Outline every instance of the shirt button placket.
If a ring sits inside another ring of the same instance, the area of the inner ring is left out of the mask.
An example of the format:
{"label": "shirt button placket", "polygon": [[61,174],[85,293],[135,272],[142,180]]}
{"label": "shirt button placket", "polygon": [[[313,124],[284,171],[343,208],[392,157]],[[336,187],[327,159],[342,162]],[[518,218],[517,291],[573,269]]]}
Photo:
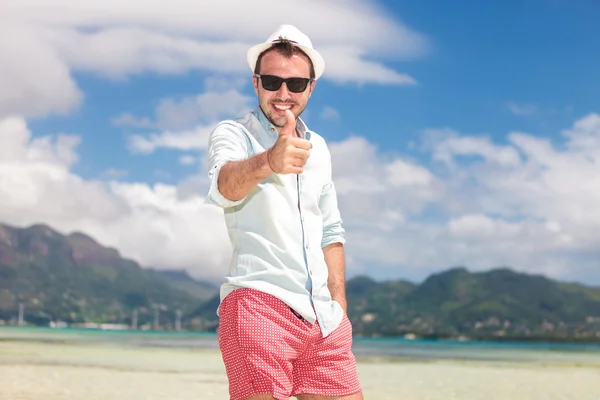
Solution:
{"label": "shirt button placket", "polygon": [[[307,252],[309,250],[308,237],[307,228],[306,230],[304,214],[301,206],[303,202],[301,201],[302,195],[302,185],[303,179],[302,175],[298,175],[298,185],[299,193],[301,218],[303,237],[305,252],[306,268],[308,273],[310,277],[312,277],[312,270],[310,267],[310,258]],[[315,287],[314,286],[311,281],[311,288]],[[308,278],[312,280],[312,278]],[[312,288],[311,291],[312,292]]]}

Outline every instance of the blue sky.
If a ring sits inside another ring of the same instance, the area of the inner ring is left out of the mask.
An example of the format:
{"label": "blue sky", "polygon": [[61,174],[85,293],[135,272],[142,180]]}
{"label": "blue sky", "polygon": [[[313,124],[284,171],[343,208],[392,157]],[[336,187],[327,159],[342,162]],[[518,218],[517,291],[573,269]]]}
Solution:
{"label": "blue sky", "polygon": [[[343,139],[350,132],[359,132],[381,147],[392,146],[393,150],[404,151],[409,140],[417,140],[422,129],[448,126],[466,133],[490,135],[500,142],[509,130],[523,130],[533,134],[551,136],[572,123],[573,119],[597,110],[598,104],[600,55],[591,49],[600,48],[600,31],[596,19],[600,6],[591,1],[539,1],[480,2],[468,1],[457,5],[435,0],[426,6],[420,1],[382,2],[378,5],[426,37],[430,47],[423,56],[396,60],[385,64],[418,80],[417,86],[337,84],[323,80],[311,102],[311,112],[330,105],[344,117],[334,122],[314,120],[315,129],[331,140]],[[112,146],[117,145],[123,150],[123,130],[115,129],[110,122],[111,118],[127,110],[140,115],[151,115],[158,100],[164,97],[174,97],[197,94],[204,89],[202,70],[164,78],[154,74],[134,75],[126,81],[108,82],[102,78],[82,73],[75,76],[86,98],[82,107],[66,117],[43,118],[30,126],[40,135],[61,131],[85,132],[86,142],[80,149],[90,162],[88,173],[113,167],[110,161],[102,161],[103,151],[97,152],[98,146],[114,155]],[[510,102],[526,109],[531,106],[536,111],[526,115],[515,115],[510,109]],[[128,152],[121,151],[123,169],[132,165]],[[247,95],[253,95],[249,76],[243,90]],[[166,158],[164,168],[172,168],[172,158]],[[136,178],[153,179],[140,171]],[[393,127],[394,133],[388,131],[386,127]]]}
{"label": "blue sky", "polygon": [[[64,12],[54,14],[8,1],[6,48],[0,73],[8,88],[0,102],[0,144],[11,150],[0,153],[0,201],[9,205],[0,212],[0,221],[22,226],[43,221],[64,232],[82,230],[147,266],[188,269],[195,276],[218,281],[225,272],[228,248],[218,211],[200,204],[206,191],[203,139],[219,119],[234,116],[256,105],[248,67],[244,64],[245,48],[264,39],[281,23],[292,23],[311,36],[316,49],[323,49],[327,67],[304,116],[310,127],[329,140],[348,238],[348,275],[369,274],[376,278],[419,280],[431,273],[459,264],[480,271],[504,264],[522,271],[599,284],[600,201],[600,155],[600,52],[600,28],[597,23],[600,4],[593,1],[508,1],[504,2],[386,1],[278,2],[282,10],[272,10],[268,0],[255,5],[269,9],[258,23],[247,23],[243,2],[227,1],[208,10],[186,0],[173,1],[170,20],[157,5],[147,9],[142,2],[133,2],[131,11],[117,6],[75,12],[75,1],[61,0]],[[230,21],[214,20],[221,7],[233,10]],[[144,8],[149,17],[142,19],[134,10]]]}

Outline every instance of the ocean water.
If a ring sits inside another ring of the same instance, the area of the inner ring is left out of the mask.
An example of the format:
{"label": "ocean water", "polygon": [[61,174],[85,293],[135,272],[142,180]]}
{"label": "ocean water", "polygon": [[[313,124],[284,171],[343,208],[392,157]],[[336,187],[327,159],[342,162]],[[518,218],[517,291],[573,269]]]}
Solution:
{"label": "ocean water", "polygon": [[[600,366],[600,344],[495,342],[446,340],[413,340],[402,338],[367,338],[355,337],[353,341],[353,351],[357,358],[367,361],[372,358],[378,361],[411,360],[435,360],[446,359],[472,361],[492,361],[558,363]],[[216,333],[116,330],[31,327],[5,327],[0,327],[0,341],[25,341],[67,343],[71,342],[86,343],[104,343],[148,347],[206,349],[218,349]]]}

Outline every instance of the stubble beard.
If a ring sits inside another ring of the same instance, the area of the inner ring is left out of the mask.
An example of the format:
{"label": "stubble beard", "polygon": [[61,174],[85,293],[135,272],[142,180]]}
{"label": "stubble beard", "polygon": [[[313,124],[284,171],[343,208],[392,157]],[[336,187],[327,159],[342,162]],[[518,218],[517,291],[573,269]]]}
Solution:
{"label": "stubble beard", "polygon": [[[278,128],[283,128],[286,123],[286,116],[275,116],[271,109],[270,104],[267,104],[266,111],[262,105],[260,106],[263,112],[267,118],[272,124]],[[296,119],[298,119],[305,109],[306,105],[300,107],[299,103],[293,102],[292,103],[296,109],[293,112]],[[298,114],[296,115],[297,110],[300,110]],[[278,118],[280,122],[276,122]]]}

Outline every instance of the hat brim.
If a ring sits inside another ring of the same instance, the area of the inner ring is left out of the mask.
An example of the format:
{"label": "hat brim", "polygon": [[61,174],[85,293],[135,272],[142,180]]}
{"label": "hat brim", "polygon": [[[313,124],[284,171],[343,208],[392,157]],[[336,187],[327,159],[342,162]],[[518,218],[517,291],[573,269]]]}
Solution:
{"label": "hat brim", "polygon": [[[306,53],[311,60],[315,71],[315,80],[320,78],[324,71],[325,63],[323,58],[320,53],[313,49],[296,43],[294,45]],[[251,71],[255,72],[254,71],[256,64],[258,58],[261,53],[271,47],[274,43],[261,43],[250,48],[247,53],[247,61]]]}

